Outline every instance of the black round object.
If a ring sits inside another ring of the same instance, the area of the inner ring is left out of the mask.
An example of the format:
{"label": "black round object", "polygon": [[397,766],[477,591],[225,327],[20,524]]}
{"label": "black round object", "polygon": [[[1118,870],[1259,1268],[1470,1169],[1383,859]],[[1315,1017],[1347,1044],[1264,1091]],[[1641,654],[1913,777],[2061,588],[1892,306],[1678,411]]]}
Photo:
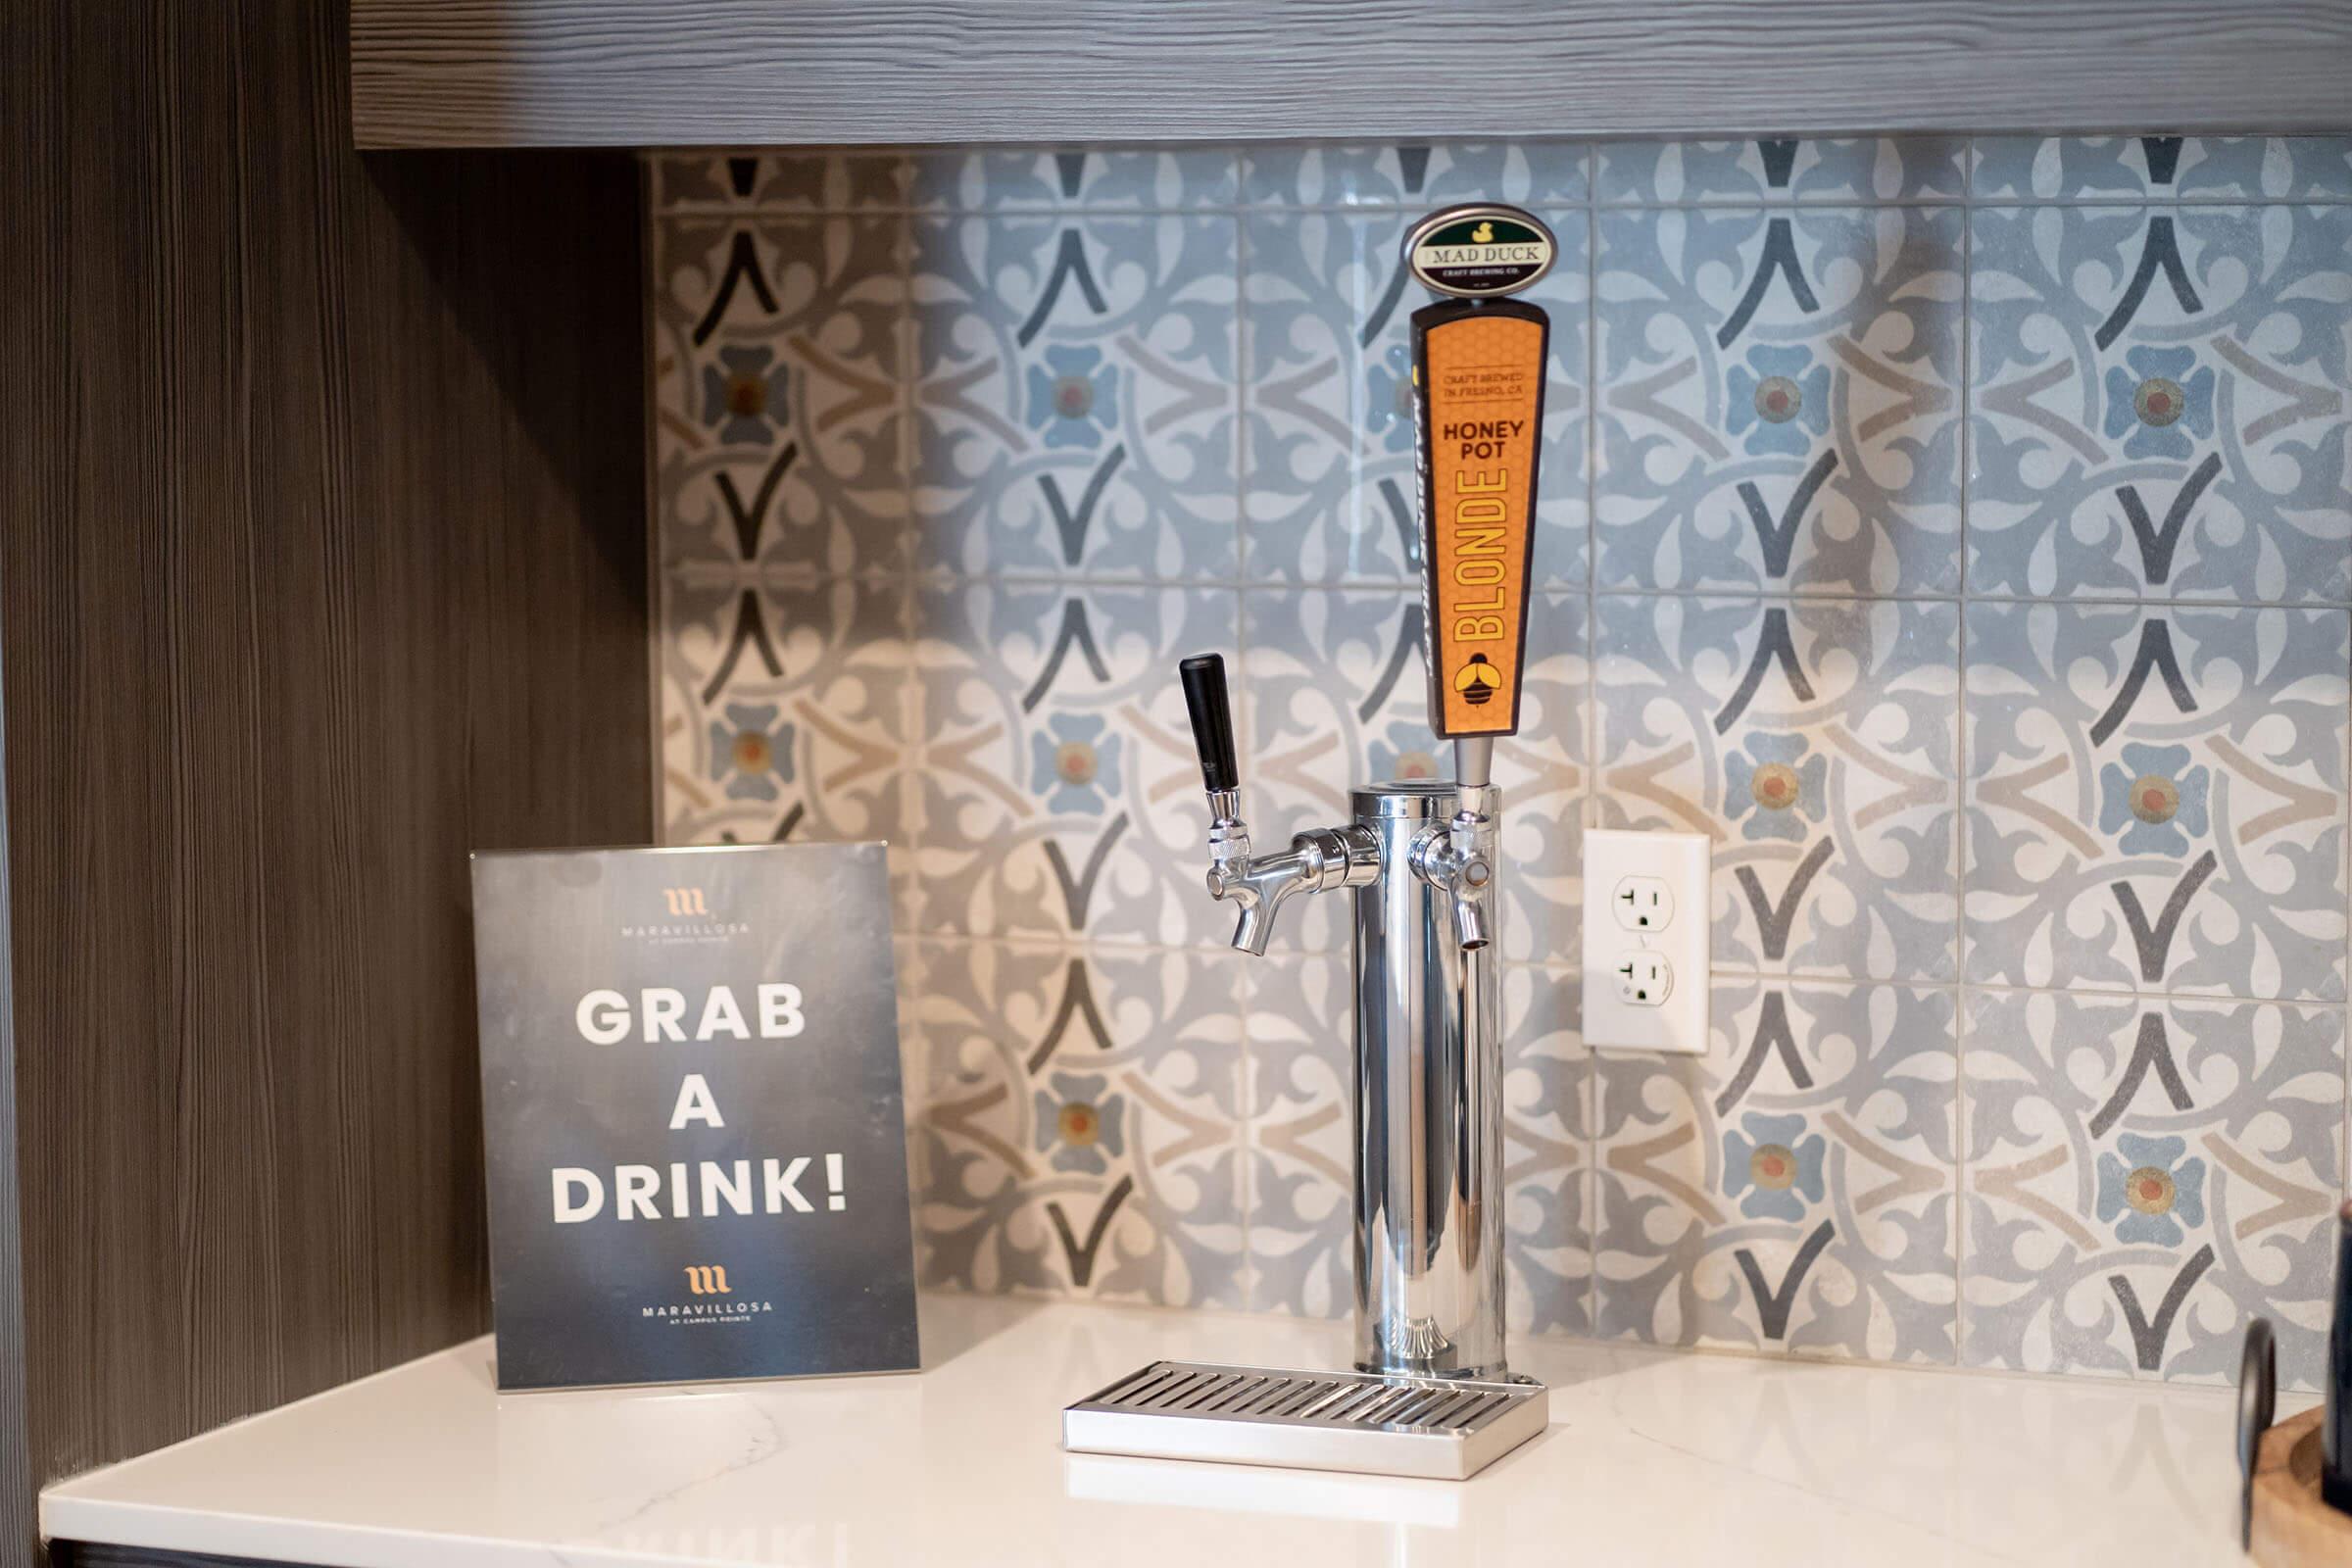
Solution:
{"label": "black round object", "polygon": [[2252,1317],[2246,1328],[2238,1386],[2236,1443],[2241,1470],[2241,1546],[2250,1549],[2254,1476],[2262,1438],[2274,1422],[2276,1405],[2277,1368],[2275,1333],[2266,1317]]}

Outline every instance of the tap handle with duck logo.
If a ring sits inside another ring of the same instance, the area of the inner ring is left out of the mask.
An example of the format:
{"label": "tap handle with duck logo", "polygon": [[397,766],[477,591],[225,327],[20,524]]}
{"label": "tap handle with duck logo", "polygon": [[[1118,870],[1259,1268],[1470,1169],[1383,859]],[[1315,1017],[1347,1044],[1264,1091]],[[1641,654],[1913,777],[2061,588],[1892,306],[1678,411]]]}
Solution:
{"label": "tap handle with duck logo", "polygon": [[1425,286],[1444,297],[1411,317],[1417,471],[1424,548],[1424,594],[1433,728],[1442,737],[1462,739],[1517,733],[1522,680],[1549,321],[1539,306],[1507,297],[1538,283],[1552,266],[1556,246],[1548,229],[1531,214],[1512,207],[1481,204],[1445,209],[1415,223],[1404,241],[1404,264]]}

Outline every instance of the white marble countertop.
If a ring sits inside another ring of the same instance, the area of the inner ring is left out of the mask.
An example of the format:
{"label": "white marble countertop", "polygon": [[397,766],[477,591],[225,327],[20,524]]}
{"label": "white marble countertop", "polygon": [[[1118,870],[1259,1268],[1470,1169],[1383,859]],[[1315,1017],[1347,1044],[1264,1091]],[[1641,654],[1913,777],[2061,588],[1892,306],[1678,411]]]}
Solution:
{"label": "white marble countertop", "polygon": [[1058,1448],[1058,1409],[1157,1356],[1316,1367],[1346,1364],[1346,1326],[1232,1314],[941,1298],[923,1303],[927,1367],[920,1375],[650,1392],[498,1396],[485,1338],[163,1450],[48,1488],[40,1505],[46,1536],[360,1568],[751,1564],[825,1568],[910,1564],[1252,1565],[1773,1564],[2238,1563],[2230,1391],[1790,1362],[1521,1338],[1512,1363],[1552,1385],[1549,1430],[1466,1484],[1066,1454]]}

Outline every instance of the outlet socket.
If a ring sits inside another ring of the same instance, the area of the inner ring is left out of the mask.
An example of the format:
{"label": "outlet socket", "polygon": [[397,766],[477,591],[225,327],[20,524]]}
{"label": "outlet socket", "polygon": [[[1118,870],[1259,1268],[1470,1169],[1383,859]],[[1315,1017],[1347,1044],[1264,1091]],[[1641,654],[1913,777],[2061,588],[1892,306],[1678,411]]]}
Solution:
{"label": "outlet socket", "polygon": [[1699,1054],[1708,1049],[1711,843],[1704,835],[1592,829],[1583,834],[1584,885],[1610,906],[1609,917],[1592,908],[1583,925],[1584,1036],[1592,1049]]}
{"label": "outlet socket", "polygon": [[1641,951],[1626,955],[1615,969],[1619,999],[1630,1005],[1651,1007],[1664,1006],[1673,989],[1672,967],[1663,956],[1655,953]]}
{"label": "outlet socket", "polygon": [[1674,918],[1675,902],[1665,877],[1649,875],[1630,875],[1619,880],[1611,897],[1611,907],[1619,926],[1629,931],[1647,932],[1663,930]]}

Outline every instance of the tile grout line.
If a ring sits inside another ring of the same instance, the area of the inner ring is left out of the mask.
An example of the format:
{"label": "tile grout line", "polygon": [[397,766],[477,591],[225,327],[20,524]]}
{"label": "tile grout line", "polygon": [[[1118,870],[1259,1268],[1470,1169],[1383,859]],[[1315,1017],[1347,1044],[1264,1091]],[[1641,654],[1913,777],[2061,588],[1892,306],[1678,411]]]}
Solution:
{"label": "tile grout line", "polygon": [[666,535],[660,482],[659,370],[659,330],[655,307],[665,248],[666,226],[659,217],[658,162],[640,153],[641,194],[646,203],[641,257],[644,307],[643,337],[643,393],[647,415],[643,451],[645,465],[644,499],[648,521],[646,553],[650,606],[646,673],[649,686],[651,796],[650,841],[660,846],[669,843],[668,786],[665,753],[667,684],[662,676],[669,643],[670,576],[662,550]]}
{"label": "tile grout line", "polygon": [[[1152,142],[1096,144],[1085,151],[1225,158],[1232,163],[1232,201],[1167,205],[1098,205],[1078,198],[967,205],[953,200],[921,201],[914,196],[915,172],[922,164],[968,161],[969,149],[941,144],[890,144],[781,149],[765,145],[698,148],[646,156],[649,163],[704,160],[815,158],[846,165],[857,162],[897,165],[899,199],[879,202],[827,201],[821,175],[816,199],[805,206],[785,205],[774,215],[785,219],[854,213],[895,213],[939,217],[1004,216],[1059,217],[1093,213],[1148,215],[1196,212],[1396,210],[1409,204],[1376,197],[1320,202],[1249,199],[1247,177],[1253,141],[1191,143]],[[1801,138],[1812,141],[1887,144],[1924,148],[1946,142],[1958,145],[1961,157],[1959,193],[1876,199],[1855,190],[1825,197],[1788,196],[1773,200],[1768,190],[1686,201],[1601,200],[1593,174],[1598,152],[1608,147],[1733,146],[1744,138],[1560,136],[1526,139],[1482,136],[1469,144],[1524,148],[1575,149],[1589,174],[1584,201],[1531,202],[1525,205],[1561,209],[1574,206],[1636,211],[1745,206],[1796,209],[1841,206],[1948,206],[1975,202],[1976,145],[1984,140],[2042,142],[2130,141],[2145,132],[2110,132],[2094,137],[1985,137],[1905,133],[1861,137]],[[2352,188],[2274,195],[2258,191],[2159,192],[2153,187],[2134,192],[2073,191],[2044,196],[2030,191],[1999,194],[1992,206],[2352,206]],[[754,202],[657,198],[657,216],[728,217],[759,211]],[[2348,138],[2325,132],[2257,132],[2195,140],[2317,145],[2343,144]],[[1031,143],[999,151],[1042,158],[1064,148]],[[1395,143],[1333,143],[1336,150],[1378,151]],[[1416,144],[1431,147],[1463,145],[1459,140],[1435,140]]]}
{"label": "tile grout line", "polygon": [[1969,787],[1968,641],[1970,502],[1973,340],[1975,333],[1973,287],[1974,205],[1977,138],[1970,136],[1963,144],[1963,223],[1961,241],[1962,291],[1960,296],[1958,603],[1955,650],[1954,942],[1956,991],[1952,1023],[1952,1058],[1954,1070],[1952,1227],[1954,1297],[1953,1365],[1965,1365],[1967,1305],[1967,1025],[1970,1004],[1967,914],[1969,884],[1968,809]]}
{"label": "tile grout line", "polygon": [[[900,285],[895,335],[898,363],[900,429],[896,449],[901,499],[899,618],[906,684],[901,697],[901,720],[907,725],[907,744],[901,749],[898,787],[902,831],[905,836],[910,883],[907,897],[916,906],[917,924],[924,896],[920,871],[925,840],[920,783],[928,768],[927,703],[920,677],[920,647],[916,599],[921,526],[915,496],[917,351],[913,290],[914,228],[911,218],[902,217],[891,227]],[[914,1035],[916,1084],[906,1098],[909,1122],[919,1126],[929,1113],[934,1075],[930,1039],[921,1022],[930,978],[928,956],[915,941],[911,984],[903,979],[901,997]],[[930,1256],[918,1212],[931,1175],[921,1139],[909,1138],[909,1165],[922,1161],[922,1171],[908,1171],[918,1200],[914,1234],[918,1282],[929,1272]]]}
{"label": "tile grout line", "polygon": [[[2342,999],[2252,997],[2216,993],[2094,990],[2077,986],[2030,986],[1951,979],[1775,972],[1710,963],[1710,981],[1813,992],[1896,991],[1956,996],[1961,991],[2003,997],[2061,997],[2092,1005],[2194,1009],[2279,1008],[2305,1013],[2352,1013],[2352,1004]],[[1140,942],[1123,938],[1095,938],[1065,931],[992,933],[900,928],[892,936],[950,947],[991,945],[1017,950],[1100,951],[1117,957],[1183,956],[1217,958],[1232,951],[1224,944],[1192,945]],[[1581,968],[1577,961],[1524,959],[1500,959],[1503,969],[1574,977]],[[1283,947],[1269,948],[1270,959],[1345,959],[1348,948]]]}
{"label": "tile grout line", "polygon": [[[1075,202],[1059,206],[939,207],[886,204],[807,207],[768,211],[750,206],[667,206],[653,217],[709,222],[746,220],[775,223],[801,223],[842,219],[986,220],[1046,222],[1089,219],[1217,217],[1247,218],[1265,215],[1384,216],[1419,210],[1411,203],[1366,201],[1350,203],[1267,202],[1263,203],[1134,206]],[[1890,210],[1956,210],[1966,207],[2011,210],[2056,209],[2191,211],[2285,208],[2334,209],[2352,206],[2352,196],[2260,197],[2223,195],[2166,198],[2149,195],[2060,197],[1968,197],[1961,194],[1888,199],[1849,192],[1833,197],[1781,201],[1750,194],[1681,202],[1606,202],[1589,209],[1596,213],[1730,213],[1808,214]],[[1587,211],[1587,203],[1543,199],[1520,204],[1538,214]]]}
{"label": "tile grout line", "polygon": [[[1608,599],[1651,599],[1834,607],[1885,604],[2082,607],[2089,611],[2268,612],[2332,616],[2352,608],[2343,601],[2110,597],[2078,593],[2043,595],[1989,593],[1868,593],[1732,585],[1669,588],[1608,585],[1554,578],[1532,588],[1538,595],[1574,597],[1592,592]],[[945,588],[999,585],[1102,590],[1348,594],[1415,596],[1418,584],[1396,578],[1318,580],[1207,576],[1149,577],[1018,568],[974,573],[934,566],[914,568],[917,584]],[[906,573],[901,569],[868,566],[840,571],[795,562],[749,568],[719,563],[686,563],[674,573],[683,581],[703,587],[811,588],[837,581],[893,583]]]}
{"label": "tile grout line", "polygon": [[[1238,215],[1234,220],[1236,297],[1234,303],[1235,440],[1233,450],[1235,502],[1234,536],[1236,583],[1233,593],[1236,696],[1235,721],[1242,731],[1236,738],[1237,759],[1252,760],[1250,684],[1247,677],[1248,645],[1247,597],[1239,582],[1247,576],[1250,374],[1248,289],[1248,222]],[[1250,974],[1237,965],[1233,1000],[1241,1038],[1237,1112],[1239,1146],[1236,1174],[1236,1195],[1241,1242],[1241,1303],[1248,1308],[1257,1297],[1253,1258],[1255,1109]],[[1232,162],[1236,193],[1241,192],[1245,160],[1237,147]]]}
{"label": "tile grout line", "polygon": [[[1589,900],[1584,878],[1585,835],[1595,825],[1600,778],[1598,692],[1599,638],[1598,610],[1598,483],[1600,464],[1598,348],[1601,316],[1597,267],[1601,243],[1597,181],[1597,155],[1589,144],[1585,156],[1586,193],[1586,417],[1585,710],[1580,719],[1586,775],[1580,797],[1577,853],[1577,928],[1580,941],[1575,969],[1580,987],[1579,1044],[1586,1046],[1581,1005],[1583,925]],[[1600,1194],[1598,1172],[1599,1117],[1599,1075],[1596,1068],[1584,1074],[1584,1212],[1588,1239],[1584,1316],[1589,1330],[1597,1333],[1599,1322]]]}

